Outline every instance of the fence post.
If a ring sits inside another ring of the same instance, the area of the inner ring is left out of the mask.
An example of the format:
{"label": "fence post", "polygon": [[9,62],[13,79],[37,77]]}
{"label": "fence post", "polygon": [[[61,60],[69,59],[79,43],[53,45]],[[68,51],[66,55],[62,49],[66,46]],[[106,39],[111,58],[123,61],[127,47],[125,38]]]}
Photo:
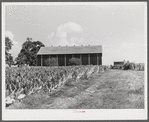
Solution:
{"label": "fence post", "polygon": [[66,67],[66,54],[65,53],[64,58],[65,56],[64,61]]}
{"label": "fence post", "polygon": [[41,66],[43,66],[43,56],[41,54]]}
{"label": "fence post", "polygon": [[80,54],[81,66],[82,64],[82,54]]}
{"label": "fence post", "polygon": [[88,63],[90,66],[90,54],[88,54]]}

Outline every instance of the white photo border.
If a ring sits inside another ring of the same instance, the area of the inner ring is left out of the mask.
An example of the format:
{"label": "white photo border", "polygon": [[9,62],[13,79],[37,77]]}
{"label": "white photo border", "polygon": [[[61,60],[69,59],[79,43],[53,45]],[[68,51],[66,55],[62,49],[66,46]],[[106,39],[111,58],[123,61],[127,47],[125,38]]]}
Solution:
{"label": "white photo border", "polygon": [[[30,110],[32,109],[16,110],[9,110],[5,108],[5,42],[5,6],[10,5],[57,5],[69,4],[78,5],[82,4],[91,5],[89,4],[97,5],[97,2],[67,2],[63,3],[59,2],[49,2],[51,3],[43,2],[27,2],[29,3],[23,2],[14,2],[16,3],[10,2],[2,2],[2,49],[2,96],[2,120],[143,120],[147,119],[147,107],[148,109],[147,100],[147,74],[147,45],[145,49],[146,54],[145,59],[146,63],[145,61],[145,108],[143,109],[76,109],[79,111],[85,111],[85,113],[73,113],[74,109],[54,109],[50,110],[40,109]],[[121,5],[128,4],[143,4],[145,8],[145,15],[146,15],[144,19],[145,21],[145,32],[146,46],[147,44],[147,2],[99,2],[99,4],[111,4],[109,5],[116,4],[123,4]]]}

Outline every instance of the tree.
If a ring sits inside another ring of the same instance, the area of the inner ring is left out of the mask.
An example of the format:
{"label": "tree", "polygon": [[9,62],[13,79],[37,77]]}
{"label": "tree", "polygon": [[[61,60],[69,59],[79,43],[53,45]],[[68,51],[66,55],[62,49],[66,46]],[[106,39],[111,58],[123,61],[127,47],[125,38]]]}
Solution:
{"label": "tree", "polygon": [[38,41],[32,41],[32,38],[27,38],[26,42],[23,43],[22,48],[19,54],[18,55],[18,56],[15,60],[17,65],[22,65],[26,64],[30,66],[36,66],[37,64],[37,54],[40,48],[45,46],[42,42]]}
{"label": "tree", "polygon": [[57,58],[52,58],[45,60],[45,62],[46,66],[58,66],[58,63]]}
{"label": "tree", "polygon": [[78,58],[71,58],[69,61],[69,65],[81,65],[81,60]]}
{"label": "tree", "polygon": [[10,67],[12,67],[10,66],[14,64],[13,57],[9,52],[6,58],[6,64],[10,65],[8,66]]}
{"label": "tree", "polygon": [[8,51],[12,48],[13,44],[11,40],[10,41],[9,37],[5,37],[5,51],[8,52],[10,52]]}
{"label": "tree", "polygon": [[135,64],[136,63],[127,61],[127,63],[124,63],[123,68],[125,70],[131,69],[135,69]]}
{"label": "tree", "polygon": [[9,67],[13,64],[14,64],[13,58],[11,54],[9,52],[11,49],[13,45],[12,41],[8,38],[10,37],[5,37],[5,63],[9,65]]}

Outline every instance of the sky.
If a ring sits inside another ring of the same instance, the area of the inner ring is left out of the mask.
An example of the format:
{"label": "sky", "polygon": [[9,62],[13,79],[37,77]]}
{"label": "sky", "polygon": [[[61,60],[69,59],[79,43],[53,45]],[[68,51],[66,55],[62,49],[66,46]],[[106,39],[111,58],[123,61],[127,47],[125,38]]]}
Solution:
{"label": "sky", "polygon": [[4,13],[5,17],[5,36],[10,38],[13,42],[13,46],[11,52],[14,58],[16,58],[22,47],[22,44],[26,41],[27,37],[31,38],[35,41],[40,41],[46,46],[71,46],[75,45],[77,46],[84,45],[82,46],[93,45],[102,45],[103,55],[102,59],[103,65],[111,65],[115,61],[119,61],[128,60],[131,62],[141,63],[145,63],[146,49],[145,51],[147,40],[146,36],[147,28],[146,24],[147,22],[146,16],[147,18],[146,9],[147,3],[143,2],[131,2],[127,3],[119,2],[115,3],[113,2],[109,3],[105,2],[96,2],[88,3],[82,2],[84,3],[47,3],[43,4],[39,3],[17,4],[6,4]]}

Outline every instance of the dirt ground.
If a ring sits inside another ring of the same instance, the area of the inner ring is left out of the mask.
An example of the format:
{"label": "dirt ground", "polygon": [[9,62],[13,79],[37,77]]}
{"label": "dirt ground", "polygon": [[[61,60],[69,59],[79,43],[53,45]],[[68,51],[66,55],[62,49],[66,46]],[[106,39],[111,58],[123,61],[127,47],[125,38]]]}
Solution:
{"label": "dirt ground", "polygon": [[38,93],[25,97],[22,102],[15,103],[7,108],[10,109],[143,109],[144,107],[144,71],[134,71],[130,70],[126,71],[122,70],[108,70],[108,71],[97,74],[92,74],[89,79],[83,79],[83,78],[78,81],[72,80],[69,81],[63,86],[56,91],[52,93],[43,93],[43,90]]}

